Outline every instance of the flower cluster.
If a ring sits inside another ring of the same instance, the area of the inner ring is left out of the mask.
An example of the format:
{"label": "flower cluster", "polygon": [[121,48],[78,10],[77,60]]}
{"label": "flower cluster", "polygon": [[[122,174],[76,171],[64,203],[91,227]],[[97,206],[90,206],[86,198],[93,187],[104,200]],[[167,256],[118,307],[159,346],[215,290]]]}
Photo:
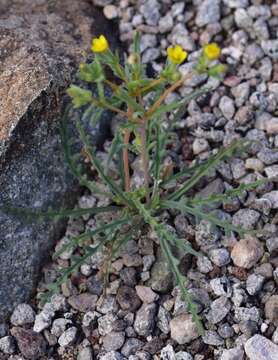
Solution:
{"label": "flower cluster", "polygon": [[[177,45],[168,47],[167,52],[168,58],[172,63],[176,64],[180,64],[184,62],[187,58],[188,54],[180,45]],[[210,61],[215,60],[219,58],[221,54],[221,50],[216,43],[212,43],[207,45],[203,47],[203,55],[206,59]],[[99,37],[92,40],[92,45],[91,50],[96,53],[101,53],[106,51],[109,49],[109,45],[108,41],[104,35],[100,35]]]}
{"label": "flower cluster", "polygon": [[[217,77],[226,70],[226,66],[221,64],[217,64],[211,65],[211,63],[219,58],[221,54],[221,50],[219,46],[215,43],[211,43],[204,46],[202,53],[196,66],[196,71],[199,73],[206,73],[210,76],[214,76]],[[168,65],[164,71],[165,78],[174,80],[180,78],[176,70],[178,65],[182,64],[188,57],[188,53],[179,45],[175,45],[167,48]],[[112,53],[109,50],[109,45],[108,41],[104,35],[100,35],[99,37],[92,40],[92,51],[97,54],[106,54],[111,57]]]}
{"label": "flower cluster", "polygon": [[[94,61],[89,64],[81,63],[79,70],[79,76],[81,80],[91,83],[96,83],[101,103],[104,99],[104,82],[106,81],[104,65],[108,63],[115,75],[126,83],[128,78],[123,67],[121,65],[117,54],[114,54],[110,49],[108,39],[103,35],[100,36],[92,39],[91,49],[95,54]],[[178,85],[182,84],[183,78],[178,68],[187,58],[188,54],[180,45],[176,44],[167,48],[167,62],[158,79],[153,79],[147,87],[147,91],[155,89],[157,85],[169,83],[174,84],[179,81]],[[195,71],[200,74],[205,73],[211,76],[218,77],[226,70],[226,66],[217,61],[221,54],[221,50],[216,43],[211,43],[204,46],[201,54],[195,66]],[[67,92],[73,99],[74,107],[81,107],[89,103],[99,104],[92,95],[91,91],[85,90],[73,85]],[[140,67],[140,50],[138,46],[138,50],[131,54],[127,60],[127,63],[136,74],[134,80],[139,81],[146,82],[146,80],[139,80],[144,76]],[[132,88],[135,87],[135,95],[138,82],[129,83],[129,90],[132,94]]]}

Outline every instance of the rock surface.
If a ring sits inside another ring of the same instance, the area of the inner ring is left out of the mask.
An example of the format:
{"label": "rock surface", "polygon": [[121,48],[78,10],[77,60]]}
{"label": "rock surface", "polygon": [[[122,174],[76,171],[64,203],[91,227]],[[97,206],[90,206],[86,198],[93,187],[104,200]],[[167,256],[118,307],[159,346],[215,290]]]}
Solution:
{"label": "rock surface", "polygon": [[68,300],[69,304],[75,309],[82,312],[87,312],[94,309],[96,305],[97,299],[97,297],[98,296],[87,293],[83,293],[83,294],[71,296]]}
{"label": "rock surface", "polygon": [[275,344],[266,338],[262,336],[257,334],[250,338],[246,343],[244,347],[245,349],[246,354],[250,360],[275,360],[277,359],[278,349],[278,345]]}
{"label": "rock surface", "polygon": [[35,318],[35,313],[31,306],[27,304],[19,304],[14,310],[10,320],[12,324],[16,326],[21,325],[29,324],[34,322]]}
{"label": "rock surface", "polygon": [[26,359],[34,359],[32,360],[39,359],[45,355],[46,347],[46,342],[41,334],[36,333],[31,330],[27,330],[19,327],[15,327],[11,329],[11,333],[13,337],[15,337],[18,347],[23,355]]}
{"label": "rock surface", "polygon": [[191,315],[187,314],[182,314],[177,317],[173,319],[170,321],[171,335],[172,339],[173,339],[179,344],[186,344],[199,337],[198,331],[196,325],[193,321]]}
{"label": "rock surface", "polygon": [[224,350],[223,352],[220,360],[242,360],[244,355],[244,351],[242,349],[238,348],[232,348],[234,349]]}
{"label": "rock surface", "polygon": [[[0,46],[1,50],[0,61],[0,205],[8,202],[17,207],[69,207],[74,199],[77,188],[76,184],[68,173],[64,160],[59,138],[59,120],[61,115],[64,90],[68,85],[81,58],[81,49],[87,48],[94,33],[98,33],[98,28],[102,30],[104,20],[88,1],[59,1],[51,2],[44,0],[12,0],[0,2]],[[47,254],[61,230],[62,223],[56,224],[45,222],[28,224],[0,212],[0,319],[5,317],[14,306],[28,298],[34,286],[38,272],[43,260],[47,260]]]}
{"label": "rock surface", "polygon": [[134,328],[138,335],[142,336],[146,336],[151,335],[154,325],[155,324],[154,319],[156,311],[156,305],[154,304],[143,304],[142,306],[137,313],[137,315],[134,324]]}
{"label": "rock surface", "polygon": [[276,326],[278,326],[278,295],[273,295],[266,301],[265,308],[265,312],[266,318],[270,321]]}
{"label": "rock surface", "polygon": [[262,257],[263,253],[262,245],[260,243],[256,238],[251,237],[247,237],[243,239],[242,239],[238,242],[237,242],[232,251],[231,256],[233,261],[237,266],[242,267],[248,269],[255,265],[258,260]]}

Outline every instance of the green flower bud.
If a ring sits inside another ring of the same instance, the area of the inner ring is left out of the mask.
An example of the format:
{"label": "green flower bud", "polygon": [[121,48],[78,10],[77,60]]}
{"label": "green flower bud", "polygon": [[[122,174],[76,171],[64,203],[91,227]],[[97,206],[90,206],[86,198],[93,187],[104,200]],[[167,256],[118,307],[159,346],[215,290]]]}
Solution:
{"label": "green flower bud", "polygon": [[91,91],[83,89],[77,86],[73,85],[67,90],[68,95],[72,98],[72,102],[73,102],[75,108],[78,108],[91,102],[92,96],[92,95]]}
{"label": "green flower bud", "polygon": [[100,82],[104,80],[105,78],[102,67],[99,61],[95,58],[95,60],[90,64],[83,64],[85,63],[80,64],[79,71],[79,78],[84,81],[89,82]]}
{"label": "green flower bud", "polygon": [[216,65],[212,67],[208,70],[208,75],[214,77],[218,77],[227,70],[227,66],[223,64],[220,64]]}
{"label": "green flower bud", "polygon": [[181,79],[181,73],[177,71],[173,73],[172,73],[170,77],[170,80],[173,82],[175,82]]}

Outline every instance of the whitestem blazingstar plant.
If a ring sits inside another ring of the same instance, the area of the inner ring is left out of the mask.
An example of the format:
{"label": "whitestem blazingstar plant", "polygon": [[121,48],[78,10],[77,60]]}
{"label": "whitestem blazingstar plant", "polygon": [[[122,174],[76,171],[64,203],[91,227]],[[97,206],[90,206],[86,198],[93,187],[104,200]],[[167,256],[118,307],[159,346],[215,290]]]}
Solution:
{"label": "whitestem blazingstar plant", "polygon": [[[190,167],[186,166],[174,174],[165,170],[164,161],[167,155],[167,146],[171,139],[173,127],[185,113],[188,102],[209,90],[205,87],[198,89],[183,99],[171,102],[165,102],[168,96],[184,84],[185,80],[189,81],[191,74],[184,76],[179,72],[179,66],[187,59],[187,53],[178,44],[168,48],[166,64],[160,73],[154,78],[147,77],[140,55],[140,41],[138,33],[134,41],[132,54],[121,64],[118,54],[111,51],[107,39],[102,35],[92,41],[93,61],[89,63],[81,63],[79,71],[79,78],[86,83],[95,84],[96,92],[74,85],[68,89],[74,108],[83,108],[85,113],[90,113],[93,124],[97,122],[103,111],[108,110],[120,116],[124,121],[120,123],[110,147],[107,164],[103,164],[99,158],[94,143],[80,120],[76,124],[83,147],[82,155],[78,156],[73,151],[65,115],[62,126],[62,141],[65,151],[65,155],[71,171],[81,184],[94,194],[99,194],[108,198],[110,205],[85,209],[64,210],[56,211],[50,210],[46,213],[39,213],[45,217],[58,219],[68,217],[78,217],[86,214],[95,215],[102,213],[112,213],[114,220],[107,224],[99,222],[95,229],[71,238],[67,244],[54,254],[55,258],[68,249],[74,250],[78,247],[83,247],[83,256],[72,258],[69,267],[64,268],[56,282],[49,287],[50,293],[59,290],[59,286],[97,251],[109,248],[112,259],[121,248],[146,225],[156,233],[162,250],[176,281],[180,288],[182,297],[187,304],[189,310],[201,333],[203,328],[199,317],[196,304],[192,300],[187,287],[187,281],[179,267],[179,261],[175,254],[177,248],[196,257],[200,255],[189,242],[169,231],[168,227],[158,219],[165,210],[172,210],[189,215],[190,220],[195,217],[196,223],[202,218],[223,229],[226,233],[234,232],[240,235],[247,231],[221,219],[212,212],[206,212],[202,206],[221,201],[224,202],[246,190],[254,189],[262,181],[240,186],[223,194],[212,195],[203,199],[188,196],[189,191],[205,176],[221,162],[241,151],[248,145],[245,141],[235,141],[228,147],[220,150],[205,162]],[[209,76],[221,76],[226,67],[218,61],[222,50],[214,43],[204,47],[193,72],[205,73]],[[139,157],[144,180],[143,186],[135,187],[131,181],[130,152]],[[91,180],[82,166],[84,152],[101,180],[109,190],[104,192],[95,181]],[[118,165],[118,180],[113,180],[107,173],[112,160]],[[106,72],[107,68],[113,71],[115,82],[108,79]],[[28,213],[32,219],[38,212]],[[106,88],[110,89],[110,96],[106,95]],[[17,210],[19,214],[25,211]],[[174,187],[168,184],[177,184]]]}

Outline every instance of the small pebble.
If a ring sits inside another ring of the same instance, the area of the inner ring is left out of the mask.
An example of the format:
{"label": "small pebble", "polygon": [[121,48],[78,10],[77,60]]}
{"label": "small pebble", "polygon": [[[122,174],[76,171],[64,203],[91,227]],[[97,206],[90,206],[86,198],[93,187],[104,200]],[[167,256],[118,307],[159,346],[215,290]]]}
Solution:
{"label": "small pebble", "polygon": [[31,324],[35,321],[35,313],[31,306],[27,304],[19,304],[14,310],[10,319],[11,323],[16,326],[20,325]]}
{"label": "small pebble", "polygon": [[75,342],[77,335],[77,328],[75,327],[69,327],[65,332],[64,331],[60,337],[59,336],[58,342],[60,346],[65,347],[71,345]]}
{"label": "small pebble", "polygon": [[258,334],[256,334],[247,341],[244,346],[245,352],[248,357],[252,360],[276,360],[277,358],[278,350],[278,346],[266,338]]}
{"label": "small pebble", "polygon": [[118,10],[116,6],[114,5],[106,5],[103,10],[103,12],[106,18],[110,20],[113,19],[114,19],[118,17]]}
{"label": "small pebble", "polygon": [[246,236],[245,238],[236,243],[232,250],[231,255],[231,257],[235,265],[236,265],[243,268],[249,269],[254,266],[263,255],[263,248],[260,242],[255,238],[250,236]]}
{"label": "small pebble", "polygon": [[158,299],[158,295],[149,287],[138,285],[135,287],[137,294],[142,302],[147,303],[152,303]]}
{"label": "small pebble", "polygon": [[171,337],[174,340],[180,345],[189,343],[193,340],[199,337],[199,334],[195,323],[193,320],[191,315],[187,314],[183,314],[174,318],[170,321]]}

